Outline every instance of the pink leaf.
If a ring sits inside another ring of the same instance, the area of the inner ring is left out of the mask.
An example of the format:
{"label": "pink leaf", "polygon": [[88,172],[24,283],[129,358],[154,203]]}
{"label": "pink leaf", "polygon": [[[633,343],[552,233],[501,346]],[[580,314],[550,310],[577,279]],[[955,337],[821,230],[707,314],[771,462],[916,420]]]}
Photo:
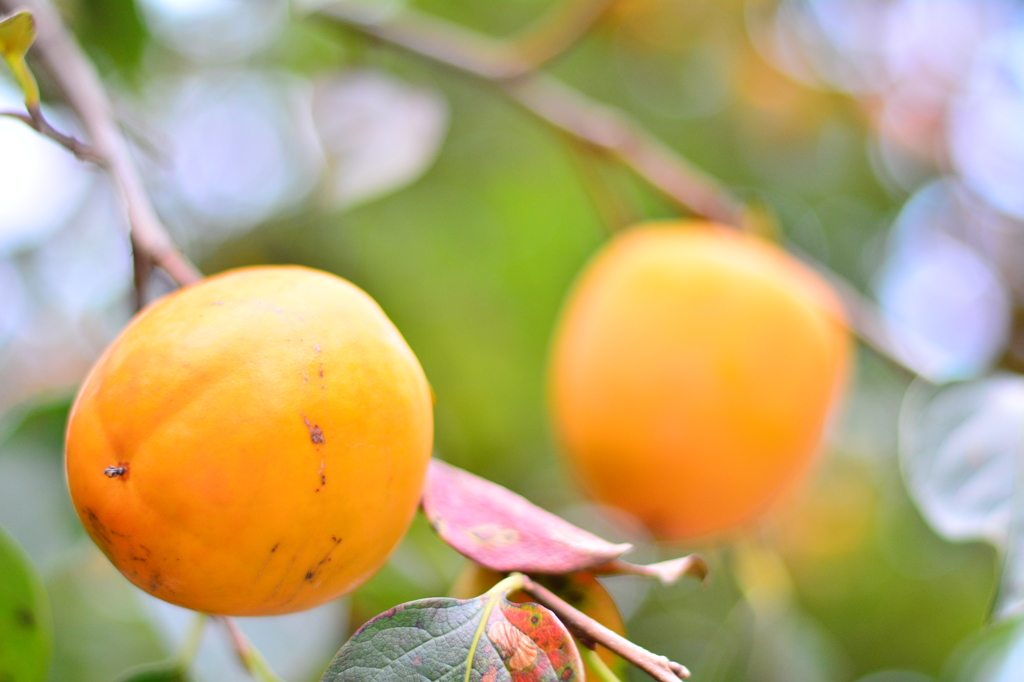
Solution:
{"label": "pink leaf", "polygon": [[631,549],[631,544],[613,544],[585,531],[534,505],[522,497],[498,485],[435,459],[431,463],[422,503],[424,512],[437,533],[451,546],[465,556],[495,571],[506,572],[516,571],[549,574],[561,574],[590,569],[607,563]]}

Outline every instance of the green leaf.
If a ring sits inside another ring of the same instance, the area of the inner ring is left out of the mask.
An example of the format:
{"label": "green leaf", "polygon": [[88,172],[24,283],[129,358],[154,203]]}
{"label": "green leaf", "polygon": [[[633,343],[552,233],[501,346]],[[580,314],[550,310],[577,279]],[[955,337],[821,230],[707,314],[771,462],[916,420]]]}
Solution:
{"label": "green leaf", "polygon": [[46,595],[39,578],[24,552],[14,539],[0,526],[0,679],[4,682],[39,682],[46,679],[52,644],[51,622]]}
{"label": "green leaf", "polygon": [[188,682],[188,676],[181,662],[176,660],[170,660],[161,662],[137,666],[130,669],[117,678],[117,682]]}
{"label": "green leaf", "polygon": [[24,57],[36,38],[36,27],[33,15],[27,11],[20,11],[9,16],[0,21],[0,53],[13,71],[18,82],[25,95],[25,102],[30,109],[39,105],[39,92],[35,79],[25,64]]}
{"label": "green leaf", "polygon": [[392,680],[409,679],[437,682],[583,682],[582,661],[569,632],[551,611],[534,603],[516,604],[508,601],[502,592],[493,592],[468,600],[441,598],[425,599],[400,605],[376,617],[360,628],[338,653],[321,682],[387,682]]}

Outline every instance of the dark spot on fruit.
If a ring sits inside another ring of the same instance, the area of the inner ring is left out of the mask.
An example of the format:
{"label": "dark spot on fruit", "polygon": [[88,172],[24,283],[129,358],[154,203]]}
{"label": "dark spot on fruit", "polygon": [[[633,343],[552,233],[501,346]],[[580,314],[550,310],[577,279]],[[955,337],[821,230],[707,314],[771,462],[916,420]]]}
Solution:
{"label": "dark spot on fruit", "polygon": [[270,552],[273,553],[278,549],[279,545],[279,543],[277,543],[271,548]]}
{"label": "dark spot on fruit", "polygon": [[314,578],[315,574],[313,570],[309,570],[305,575],[305,579],[306,581],[310,581]]}
{"label": "dark spot on fruit", "polygon": [[109,550],[111,541],[108,530],[105,525],[99,519],[95,512],[88,508],[82,509],[86,517],[88,525],[92,535],[100,545],[102,549]]}
{"label": "dark spot on fruit", "polygon": [[324,371],[322,365],[319,369],[319,377],[322,378],[324,377]]}
{"label": "dark spot on fruit", "polygon": [[34,628],[36,625],[35,615],[26,607],[19,607],[14,612],[14,617],[16,622],[22,627],[28,629]]}
{"label": "dark spot on fruit", "polygon": [[325,485],[326,483],[326,476],[322,474],[321,475],[321,481],[322,485]]}

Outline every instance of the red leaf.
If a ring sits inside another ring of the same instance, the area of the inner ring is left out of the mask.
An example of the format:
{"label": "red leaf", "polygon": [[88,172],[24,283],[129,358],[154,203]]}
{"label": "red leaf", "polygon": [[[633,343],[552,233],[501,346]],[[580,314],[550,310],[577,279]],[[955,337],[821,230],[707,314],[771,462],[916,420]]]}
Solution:
{"label": "red leaf", "polygon": [[493,570],[504,572],[520,571],[528,573],[561,574],[590,569],[608,563],[633,547],[629,544],[613,544],[585,531],[534,505],[522,497],[498,485],[435,459],[431,462],[422,503],[425,514],[437,533],[451,546],[465,556]]}

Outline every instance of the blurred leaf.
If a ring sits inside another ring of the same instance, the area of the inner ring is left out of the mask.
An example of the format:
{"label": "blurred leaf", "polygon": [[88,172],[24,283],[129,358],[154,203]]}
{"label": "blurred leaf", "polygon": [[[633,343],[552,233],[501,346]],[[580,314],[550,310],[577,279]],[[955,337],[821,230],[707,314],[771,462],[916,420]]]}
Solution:
{"label": "blurred leaf", "polygon": [[709,570],[705,561],[694,555],[643,566],[623,562],[617,558],[634,547],[630,543],[613,544],[575,526],[503,487],[438,460],[431,462],[422,502],[425,515],[441,538],[460,553],[487,568],[504,573],[517,571],[559,575],[592,569],[601,574],[631,574],[655,577],[669,585],[685,575],[704,580]]}
{"label": "blurred leaf", "polygon": [[21,11],[11,15],[0,21],[0,53],[7,62],[14,73],[18,83],[24,93],[26,105],[31,108],[39,105],[39,92],[35,79],[27,67],[24,60],[26,54],[36,38],[36,27],[33,15],[27,11]]}
{"label": "blurred leaf", "polygon": [[941,535],[952,541],[985,539],[1003,550],[1007,546],[1011,524],[1015,471],[1024,436],[1024,377],[1003,375],[938,390],[920,381],[909,389],[902,411],[900,429],[900,455],[903,474],[913,498],[932,527]]}
{"label": "blurred leaf", "polygon": [[23,58],[34,41],[36,36],[36,29],[33,15],[27,11],[20,11],[0,21],[0,52],[6,60]]}
{"label": "blurred leaf", "polygon": [[101,54],[100,65],[106,61],[122,73],[133,74],[139,66],[148,36],[148,31],[140,19],[134,0],[79,0],[80,9],[75,18],[75,32],[86,48]]}
{"label": "blurred leaf", "polygon": [[952,541],[985,540],[1002,550],[1006,558],[996,612],[997,616],[1004,617],[1024,606],[1024,530],[1019,523],[1024,520],[1024,468],[1020,465],[1024,451],[1024,376],[999,375],[986,379],[942,389],[928,388],[922,380],[908,391],[900,419],[900,456],[903,473],[912,496],[929,524],[942,536]]}
{"label": "blurred leaf", "polygon": [[500,590],[469,600],[438,598],[421,600],[398,606],[376,617],[359,629],[340,651],[323,678],[323,682],[415,679],[433,681],[463,679],[469,666],[477,678],[496,682],[571,682],[582,680],[582,663],[570,633],[552,612],[537,604],[516,604],[507,600]]}
{"label": "blurred leaf", "polygon": [[437,533],[454,548],[465,556],[491,569],[504,572],[516,571],[559,574],[589,569],[607,563],[632,548],[631,544],[612,544],[593,535],[536,506],[505,488],[435,459],[431,462],[422,502],[425,514]]}
{"label": "blurred leaf", "polygon": [[46,679],[52,644],[50,617],[46,596],[40,580],[25,554],[10,535],[0,526],[0,680],[7,682],[38,682]]}
{"label": "blurred leaf", "polygon": [[116,682],[188,682],[188,675],[179,661],[172,660],[138,666],[127,671],[118,678]]}
{"label": "blurred leaf", "polygon": [[365,70],[350,72],[321,81],[316,88],[313,107],[314,122],[329,163],[328,199],[336,207],[345,208],[379,198],[412,183],[428,170],[439,152],[448,128],[449,113],[447,103],[439,93],[420,87],[412,87],[383,72]]}
{"label": "blurred leaf", "polygon": [[51,680],[82,682],[109,682],[128,669],[165,658],[169,652],[160,643],[153,629],[144,617],[137,598],[138,591],[116,570],[91,541],[85,541],[68,554],[63,565],[48,574],[46,583],[53,609],[55,636],[55,659]]}

